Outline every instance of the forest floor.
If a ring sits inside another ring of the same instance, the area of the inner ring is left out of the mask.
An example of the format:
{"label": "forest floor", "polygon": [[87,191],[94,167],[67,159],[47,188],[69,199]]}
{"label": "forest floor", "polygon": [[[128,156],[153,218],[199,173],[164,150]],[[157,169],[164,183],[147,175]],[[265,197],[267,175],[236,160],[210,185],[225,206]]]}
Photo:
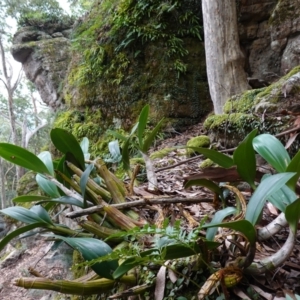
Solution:
{"label": "forest floor", "polygon": [[[183,183],[185,178],[191,175],[199,173],[199,165],[202,159],[200,156],[188,161],[184,149],[175,149],[162,158],[155,158],[154,163],[157,171],[159,194],[173,198],[180,197],[186,199],[195,198],[200,198],[207,199],[207,202],[177,205],[175,204],[161,206],[164,216],[171,216],[175,219],[180,219],[186,222],[187,227],[197,226],[203,217],[207,216],[211,217],[215,213],[217,209],[212,202],[214,195],[206,189],[201,187],[192,187],[188,189],[184,189]],[[279,268],[274,271],[262,276],[246,276],[238,286],[230,290],[230,299],[285,299],[284,293],[300,294],[300,235],[298,234],[295,247],[289,259]],[[26,276],[30,276],[28,268],[31,267],[44,276],[49,277],[59,277],[63,275],[60,271],[61,266],[55,268],[48,266],[44,259],[47,251],[47,247],[42,241],[39,243],[35,243],[30,247],[22,252],[8,264],[4,265],[0,265],[1,270],[0,283],[0,299],[6,300],[35,300],[39,299],[45,300],[52,299],[54,292],[37,291],[35,292],[14,286],[13,281],[17,278]],[[204,133],[201,123],[197,125],[192,126],[186,131],[182,133],[173,133],[173,136],[159,142],[150,150],[153,152],[161,149],[185,145],[188,140],[192,137],[198,136]],[[265,256],[268,256],[279,250],[286,240],[288,233],[288,229],[282,229],[274,238],[262,244],[257,245],[257,258],[260,259]],[[278,213],[273,207],[266,205],[260,225],[266,225],[275,218]],[[152,196],[146,190],[146,183],[134,189],[135,195],[131,199],[134,200]],[[249,199],[251,191],[246,189],[242,192],[245,198]],[[151,214],[147,208],[141,213],[146,219]],[[234,197],[229,197],[228,205],[234,205]],[[192,216],[194,223],[191,219],[187,218],[185,212]],[[70,299],[67,295],[59,299]],[[248,292],[248,296],[244,295]]]}

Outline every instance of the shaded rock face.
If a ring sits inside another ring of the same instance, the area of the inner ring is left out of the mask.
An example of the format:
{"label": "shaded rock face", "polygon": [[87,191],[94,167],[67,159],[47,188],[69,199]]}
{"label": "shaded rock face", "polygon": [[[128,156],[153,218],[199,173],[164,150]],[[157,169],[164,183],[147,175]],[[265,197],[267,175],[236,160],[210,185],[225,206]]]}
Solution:
{"label": "shaded rock face", "polygon": [[300,64],[300,9],[298,0],[242,0],[239,9],[238,7],[240,40],[242,47],[246,55],[247,61],[246,69],[248,73],[249,77],[253,77],[267,82],[271,82],[286,74],[295,67]]}
{"label": "shaded rock face", "polygon": [[[36,86],[44,103],[55,109],[62,107],[65,101],[72,107],[83,109],[88,106],[101,109],[104,118],[108,118],[112,115],[117,115],[125,120],[133,118],[127,110],[127,106],[139,111],[144,103],[150,103],[161,116],[178,119],[182,119],[183,123],[196,122],[210,109],[208,92],[205,80],[205,62],[201,61],[199,55],[204,57],[203,44],[199,43],[198,51],[194,45],[189,50],[190,54],[184,62],[190,64],[188,68],[187,77],[182,77],[179,83],[176,79],[176,71],[173,77],[168,74],[164,75],[160,69],[155,75],[151,70],[157,63],[157,58],[153,55],[151,47],[142,54],[144,58],[144,64],[140,64],[136,58],[125,76],[124,83],[118,88],[106,87],[102,83],[93,91],[89,88],[80,90],[75,82],[70,84],[69,78],[65,81],[69,86],[62,92],[63,80],[74,66],[70,66],[71,56],[74,65],[79,61],[70,50],[69,34],[71,26],[63,28],[42,28],[26,27],[19,30],[14,36],[12,52],[15,59],[23,64],[26,75]],[[294,67],[300,64],[300,7],[297,0],[237,0],[239,21],[240,42],[245,54],[246,62],[245,68],[250,78],[263,82],[263,86],[286,74]],[[104,43],[100,37],[104,30],[99,30],[99,43]],[[192,68],[201,65],[198,73]],[[162,57],[165,49],[157,50]],[[134,76],[139,79],[135,82],[131,80]],[[141,102],[137,104],[136,99]]]}
{"label": "shaded rock face", "polygon": [[13,46],[11,50],[14,59],[22,63],[26,76],[30,81],[34,83],[43,101],[51,108],[56,109],[63,106],[64,100],[61,92],[63,79],[65,78],[67,69],[70,59],[70,44],[69,40],[70,30],[70,24],[69,26],[56,28],[48,28],[47,31],[41,28],[39,30],[35,27],[23,27],[14,35],[13,42]]}

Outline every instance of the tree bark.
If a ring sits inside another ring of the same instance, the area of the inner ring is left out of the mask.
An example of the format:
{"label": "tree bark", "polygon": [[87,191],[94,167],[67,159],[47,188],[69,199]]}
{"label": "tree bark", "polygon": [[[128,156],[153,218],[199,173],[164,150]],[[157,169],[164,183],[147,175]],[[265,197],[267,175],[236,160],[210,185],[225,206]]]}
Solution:
{"label": "tree bark", "polygon": [[6,207],[6,188],[5,175],[4,171],[2,158],[0,158],[0,171],[1,187],[1,209],[7,208]]}
{"label": "tree bark", "polygon": [[223,106],[228,98],[233,95],[238,94],[248,89],[247,77],[244,68],[244,56],[240,48],[237,23],[236,4],[236,0],[202,0],[203,21],[204,25],[205,45],[207,72],[210,94],[213,102],[215,114],[223,114]]}
{"label": "tree bark", "polygon": [[[3,76],[4,77],[0,79],[3,83],[7,92],[8,116],[9,114],[12,141],[14,145],[17,145],[17,143],[16,119],[14,111],[13,96],[20,82],[22,75],[21,69],[20,71],[17,78],[13,84],[12,82],[13,72],[12,67],[6,59],[5,55],[5,51],[3,43],[2,36],[0,36],[0,45],[1,65]],[[23,172],[22,168],[18,166],[16,166],[17,174],[17,180],[19,180]]]}

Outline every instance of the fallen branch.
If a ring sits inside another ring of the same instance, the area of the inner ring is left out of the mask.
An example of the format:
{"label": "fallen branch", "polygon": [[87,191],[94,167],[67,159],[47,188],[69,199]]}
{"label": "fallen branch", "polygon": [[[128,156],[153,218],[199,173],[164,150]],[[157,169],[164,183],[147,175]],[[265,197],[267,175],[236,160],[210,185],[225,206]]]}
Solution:
{"label": "fallen branch", "polygon": [[[181,198],[164,198],[160,199],[152,199],[150,200],[146,199],[128,202],[124,203],[114,204],[110,205],[118,209],[125,209],[133,207],[150,205],[153,204],[162,204],[162,205],[174,203],[194,203],[209,202],[213,202],[213,199],[201,198],[191,198],[187,199]],[[98,212],[102,211],[105,207],[102,205],[97,205],[99,206],[94,206],[90,208],[84,209],[80,211],[76,211],[67,213],[66,217],[70,218],[74,218],[86,215],[89,215]]]}

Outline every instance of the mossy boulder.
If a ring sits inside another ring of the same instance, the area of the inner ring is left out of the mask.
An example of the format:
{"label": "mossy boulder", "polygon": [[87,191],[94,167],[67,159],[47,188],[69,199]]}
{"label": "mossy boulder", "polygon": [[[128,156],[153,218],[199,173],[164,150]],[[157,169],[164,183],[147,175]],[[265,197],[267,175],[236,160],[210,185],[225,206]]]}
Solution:
{"label": "mossy boulder", "polygon": [[199,168],[203,170],[203,169],[214,166],[215,165],[217,165],[210,159],[206,159],[204,160],[200,163]]}
{"label": "mossy boulder", "polygon": [[151,118],[154,123],[163,117],[167,117],[175,128],[182,130],[184,126],[199,122],[204,115],[211,110],[212,106],[209,96],[206,75],[204,45],[201,39],[202,32],[201,23],[201,6],[188,0],[178,2],[172,1],[173,8],[163,10],[160,2],[155,0],[150,3],[146,8],[141,10],[136,2],[128,1],[102,1],[93,6],[90,12],[74,30],[74,40],[72,57],[64,89],[64,97],[68,106],[79,110],[87,106],[100,109],[103,117],[108,122],[102,125],[107,127],[114,117],[120,118],[123,129],[130,128],[144,105],[149,102],[151,109]]}
{"label": "mossy boulder", "polygon": [[[201,136],[194,137],[189,140],[186,145],[188,147],[209,147],[210,145],[210,139],[208,136],[204,135],[199,135]],[[198,153],[197,150],[191,149],[192,148],[187,148],[186,152],[188,157],[189,156],[190,156],[194,154],[194,153]]]}
{"label": "mossy boulder", "polygon": [[211,115],[204,121],[204,128],[208,131],[212,141],[217,142],[224,146],[236,146],[249,133],[255,128],[259,129],[259,133],[268,132],[266,133],[276,134],[281,132],[293,125],[294,117],[299,111],[300,92],[300,66],[298,66],[280,79],[269,86],[264,88],[249,90],[239,95],[232,96],[225,104],[223,110],[225,114],[219,115]]}

